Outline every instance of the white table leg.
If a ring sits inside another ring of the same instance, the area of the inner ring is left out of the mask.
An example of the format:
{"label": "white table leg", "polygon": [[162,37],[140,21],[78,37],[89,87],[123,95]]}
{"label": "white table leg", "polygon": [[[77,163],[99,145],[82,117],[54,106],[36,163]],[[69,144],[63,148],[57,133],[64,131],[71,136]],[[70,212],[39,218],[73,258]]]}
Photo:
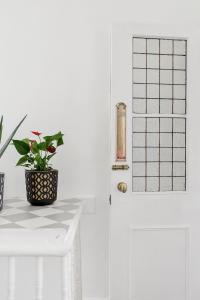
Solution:
{"label": "white table leg", "polygon": [[63,300],[72,300],[72,279],[71,262],[71,253],[70,251],[67,255],[62,258],[62,288]]}
{"label": "white table leg", "polygon": [[8,300],[14,300],[15,298],[15,284],[16,286],[15,277],[15,273],[16,269],[15,271],[16,264],[15,257],[9,257],[8,260],[9,260],[8,265],[9,270],[8,273],[9,271],[8,288]]}
{"label": "white table leg", "polygon": [[78,228],[74,242],[74,260],[73,264],[74,282],[73,284],[74,288],[74,300],[82,300],[82,283],[81,259],[81,254],[80,235],[80,228]]}
{"label": "white table leg", "polygon": [[42,300],[43,298],[43,265],[44,267],[43,257],[38,257],[37,260],[37,278],[36,295],[36,300]]}

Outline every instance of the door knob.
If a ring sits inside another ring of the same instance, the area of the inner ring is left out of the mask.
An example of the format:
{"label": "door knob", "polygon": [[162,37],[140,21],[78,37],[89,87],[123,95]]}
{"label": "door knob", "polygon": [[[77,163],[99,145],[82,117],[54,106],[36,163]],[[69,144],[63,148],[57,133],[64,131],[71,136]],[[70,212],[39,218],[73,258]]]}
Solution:
{"label": "door knob", "polygon": [[123,193],[126,193],[127,189],[127,184],[123,182],[119,182],[117,186],[118,190]]}

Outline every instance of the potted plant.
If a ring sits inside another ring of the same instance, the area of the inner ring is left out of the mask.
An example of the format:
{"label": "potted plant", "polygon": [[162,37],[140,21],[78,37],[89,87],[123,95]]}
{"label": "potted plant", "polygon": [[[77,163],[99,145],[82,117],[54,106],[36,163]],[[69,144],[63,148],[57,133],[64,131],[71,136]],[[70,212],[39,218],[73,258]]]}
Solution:
{"label": "potted plant", "polygon": [[[25,120],[26,116],[19,122],[19,123],[8,138],[2,147],[1,146],[0,153],[0,160],[7,148],[14,136],[20,126],[23,122]],[[3,206],[3,200],[4,188],[4,184],[5,174],[1,172],[0,173],[0,210],[2,210]],[[1,144],[3,129],[3,117],[2,115],[0,122],[0,142]]]}
{"label": "potted plant", "polygon": [[50,161],[56,153],[57,147],[63,145],[63,135],[60,131],[56,134],[50,136],[46,136],[42,137],[42,133],[37,131],[32,131],[32,133],[38,140],[26,138],[22,140],[13,140],[13,143],[17,151],[21,156],[18,162],[17,161],[17,166],[22,166],[26,168],[25,172],[27,199],[32,205],[48,205],[53,203],[57,198],[58,171],[52,168]]}

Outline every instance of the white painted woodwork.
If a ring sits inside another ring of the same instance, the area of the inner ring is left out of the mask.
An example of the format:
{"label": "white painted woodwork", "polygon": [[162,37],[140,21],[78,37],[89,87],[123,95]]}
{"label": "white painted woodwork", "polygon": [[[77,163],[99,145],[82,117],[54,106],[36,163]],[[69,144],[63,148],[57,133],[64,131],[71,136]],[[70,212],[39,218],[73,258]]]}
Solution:
{"label": "white painted woodwork", "polygon": [[67,255],[62,258],[62,273],[63,279],[62,286],[63,296],[63,300],[73,299],[72,298],[72,281],[71,264],[71,252],[69,251]]}
{"label": "white painted woodwork", "polygon": [[131,232],[130,235],[130,299],[146,299],[149,297],[156,300],[163,299],[181,299],[188,300],[188,278],[189,274],[188,239],[188,228],[171,227],[157,227],[153,228],[130,228]]}
{"label": "white painted woodwork", "polygon": [[[116,127],[115,105],[119,102],[124,102],[127,106],[127,163],[131,168],[127,171],[111,171],[111,187],[112,203],[110,211],[110,296],[111,300],[196,300],[200,299],[200,287],[199,283],[200,271],[200,260],[198,255],[200,246],[199,237],[200,220],[199,215],[199,171],[200,161],[199,150],[200,146],[199,133],[200,122],[199,115],[200,105],[199,100],[199,58],[200,46],[199,29],[186,25],[181,26],[146,24],[114,24],[112,30],[112,55],[111,78],[111,164],[115,164]],[[187,192],[138,192],[132,193],[132,90],[132,35],[179,38],[186,38],[188,42],[187,101]],[[117,184],[122,181],[127,183],[128,191],[124,194],[118,191]]]}
{"label": "white painted woodwork", "polygon": [[[79,228],[77,228],[77,231],[72,242],[70,250],[61,257],[59,253],[56,257],[60,256],[61,260],[61,272],[60,277],[54,273],[54,280],[59,277],[62,279],[60,286],[61,290],[60,294],[61,299],[58,294],[57,300],[82,300],[82,283],[81,272],[80,241]],[[44,260],[48,255],[48,262],[51,262],[52,255],[46,254],[42,256],[36,256],[32,263],[35,262],[35,300],[49,300],[45,296],[49,292],[44,293],[44,277],[48,275],[44,267]],[[7,292],[7,297],[3,299],[1,295],[1,300],[21,300],[18,296],[17,290],[20,286],[16,284],[16,274],[18,274],[17,280],[20,281],[21,279],[19,270],[20,269],[16,270],[16,260],[18,256],[22,259],[24,255],[19,255],[18,253],[17,257],[12,256],[8,256],[8,269]],[[59,284],[55,280],[51,287],[46,286],[47,289],[51,288],[52,290],[54,284]],[[26,289],[26,284],[21,285],[21,281],[19,285]],[[27,274],[27,280],[30,281],[29,272]],[[54,269],[50,269],[49,272],[54,272]],[[32,259],[32,256],[28,255],[29,259]],[[24,267],[18,263],[18,267]],[[32,294],[30,294],[30,299],[32,299]],[[34,282],[32,279],[32,285]],[[31,268],[32,272],[34,270]],[[3,295],[3,293],[0,294]]]}
{"label": "white painted woodwork", "polygon": [[81,261],[80,250],[81,252],[80,243],[80,236],[79,229],[78,229],[71,249],[66,255],[62,257],[62,294],[63,300],[69,300],[67,299],[77,300],[81,300],[82,298],[82,293],[81,272]]}
{"label": "white painted woodwork", "polygon": [[[1,286],[0,300],[21,300],[21,295],[30,293],[30,300],[49,300],[51,296],[49,290],[52,290],[57,300],[82,300],[80,256],[80,230],[79,226],[82,207],[80,202],[71,214],[71,219],[67,219],[70,213],[66,211],[66,219],[60,225],[66,224],[66,228],[62,226],[57,228],[48,228],[28,229],[20,228],[0,229],[0,239],[1,243],[0,250],[0,255],[3,259],[8,258],[7,264],[8,266],[8,277],[6,282],[2,281],[5,286]],[[60,258],[60,268],[55,267],[48,269],[47,262],[51,264],[51,259],[55,260]],[[21,275],[26,274],[26,280],[22,282],[19,270],[23,270]],[[52,283],[45,279],[52,276]],[[6,293],[1,291],[6,287],[7,289]],[[60,284],[57,280],[62,278]],[[55,285],[57,293],[53,290]],[[49,276],[48,272],[54,272]],[[24,264],[20,264],[24,259]],[[6,218],[6,212],[3,217]],[[63,202],[59,205],[63,206]],[[23,288],[25,292],[23,294]]]}
{"label": "white painted woodwork", "polygon": [[12,257],[12,256],[8,258],[8,266],[9,270],[8,272],[9,276],[8,285],[8,300],[15,300],[15,295],[16,279],[16,264],[15,257]]}
{"label": "white painted woodwork", "polygon": [[73,266],[72,271],[72,282],[76,283],[77,284],[73,284],[73,294],[74,300],[81,300],[82,298],[82,275],[81,256],[81,252],[80,233],[80,227],[79,227],[76,234],[74,241],[72,253],[72,262]]}
{"label": "white painted woodwork", "polygon": [[43,283],[44,269],[43,271],[44,266],[43,257],[37,257],[37,279],[36,284],[37,282],[36,289],[36,299],[38,300],[42,300],[43,298]]}
{"label": "white painted woodwork", "polygon": [[[71,219],[68,219],[66,213],[66,220],[60,223],[60,229],[58,224],[58,228],[45,228],[41,227],[33,230],[32,228],[19,228],[14,224],[12,229],[8,228],[2,228],[0,223],[0,239],[1,243],[0,252],[0,256],[43,256],[47,255],[56,256],[60,255],[61,256],[65,255],[71,248],[73,244],[77,229],[78,229],[80,218],[82,211],[82,205],[79,203],[73,211],[73,215],[71,212]],[[6,215],[4,216],[5,211],[2,211],[2,217],[5,223],[6,221]],[[62,205],[62,202],[60,203],[57,202],[55,205]]]}

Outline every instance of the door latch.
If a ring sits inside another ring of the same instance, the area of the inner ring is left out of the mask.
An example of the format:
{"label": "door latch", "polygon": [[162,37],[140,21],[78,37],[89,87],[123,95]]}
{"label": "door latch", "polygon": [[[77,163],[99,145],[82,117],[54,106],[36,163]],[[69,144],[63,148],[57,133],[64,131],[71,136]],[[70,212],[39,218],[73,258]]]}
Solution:
{"label": "door latch", "polygon": [[123,165],[112,165],[112,170],[128,170],[129,168],[129,166],[125,164]]}

